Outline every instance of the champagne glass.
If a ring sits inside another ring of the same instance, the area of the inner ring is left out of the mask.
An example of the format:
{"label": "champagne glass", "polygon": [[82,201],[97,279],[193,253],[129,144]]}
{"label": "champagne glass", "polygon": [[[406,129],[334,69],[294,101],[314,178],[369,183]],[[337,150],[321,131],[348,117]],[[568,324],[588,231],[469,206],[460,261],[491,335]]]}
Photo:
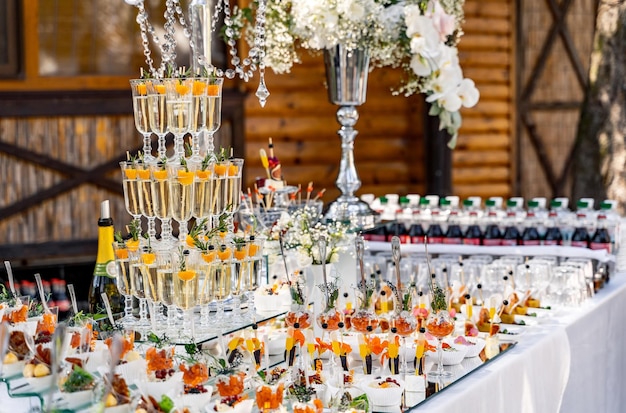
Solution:
{"label": "champagne glass", "polygon": [[222,199],[223,211],[233,215],[239,208],[241,197],[241,180],[243,164],[244,160],[237,158],[228,160],[226,176],[223,182],[223,190],[221,195]]}
{"label": "champagne glass", "polygon": [[453,332],[455,327],[454,322],[447,309],[441,309],[436,311],[432,311],[427,319],[426,330],[435,337],[437,338],[437,342],[438,366],[436,371],[432,371],[428,373],[429,376],[437,378],[448,378],[452,376],[451,371],[445,371],[443,367],[443,359],[442,340]]}
{"label": "champagne glass", "polygon": [[156,244],[156,232],[155,221],[156,217],[155,206],[155,197],[152,192],[155,187],[152,181],[152,174],[148,165],[145,162],[137,167],[137,188],[139,193],[140,209],[141,214],[147,218],[148,222],[148,233],[150,240],[150,244]]}
{"label": "champagne glass", "polygon": [[207,155],[196,169],[193,183],[194,187],[193,191],[194,195],[194,200],[192,204],[192,215],[198,220],[202,220],[211,216],[211,207],[213,203],[213,192],[215,181],[213,177],[213,171],[214,163],[209,155]]}
{"label": "champagne glass", "polygon": [[189,131],[192,137],[191,146],[192,154],[189,160],[191,162],[201,164],[203,157],[200,152],[200,135],[206,131],[207,113],[208,106],[207,97],[207,91],[208,79],[204,78],[192,78],[191,105],[191,119]]}
{"label": "champagne glass", "polygon": [[151,191],[155,216],[161,221],[161,240],[159,248],[167,249],[173,242],[171,222],[172,212],[170,196],[170,186],[168,176],[168,172],[165,161],[161,161],[151,167]]}
{"label": "champagne glass", "polygon": [[221,125],[222,90],[223,78],[216,77],[207,79],[208,80],[206,101],[206,130],[207,134],[205,142],[205,154],[212,154],[214,151],[214,135]]}
{"label": "champagne glass", "polygon": [[117,287],[120,293],[124,298],[124,316],[117,322],[120,322],[124,328],[134,327],[136,323],[135,317],[133,315],[133,299],[131,287],[129,252],[127,247],[123,241],[121,242],[114,242],[113,246],[117,268],[117,276],[116,281]]}
{"label": "champagne glass", "polygon": [[222,243],[217,249],[218,262],[214,267],[214,289],[217,310],[215,317],[218,327],[224,326],[227,322],[224,317],[224,313],[225,301],[230,297],[232,280],[232,248],[227,243]]}
{"label": "champagne glass", "polygon": [[139,300],[139,319],[136,324],[135,328],[138,330],[145,330],[150,329],[151,325],[147,318],[147,291],[148,285],[144,284],[144,278],[141,269],[142,265],[140,248],[129,249],[130,278],[131,294]]}
{"label": "champagne glass", "polygon": [[176,323],[177,311],[176,307],[174,304],[174,286],[173,281],[174,265],[173,256],[170,250],[158,250],[156,253],[157,275],[157,297],[160,303],[167,307],[167,318],[166,327],[167,331],[174,332]]}
{"label": "champagne glass", "polygon": [[124,199],[127,212],[132,216],[134,220],[138,220],[141,216],[140,201],[140,188],[138,178],[138,170],[135,162],[129,161],[121,161],[120,166],[122,171]]}
{"label": "champagne glass", "polygon": [[188,232],[187,225],[192,216],[192,204],[194,200],[194,173],[183,156],[178,163],[169,166],[170,199],[172,216],[179,224],[179,239],[181,243],[185,243]]}
{"label": "champagne glass", "polygon": [[206,330],[210,329],[210,306],[215,298],[215,288],[214,284],[215,276],[215,269],[217,257],[217,252],[214,245],[208,244],[203,246],[200,253],[201,259],[200,265],[201,271],[199,282],[199,294],[198,292],[199,303],[201,307],[200,320],[200,327]]}
{"label": "champagne glass", "polygon": [[246,284],[247,288],[246,294],[248,310],[248,319],[253,322],[256,320],[255,295],[255,291],[258,287],[260,283],[259,278],[260,268],[262,264],[262,241],[257,239],[254,235],[250,235],[248,241],[248,247],[247,256],[245,262],[246,267],[245,270],[245,275],[248,279]]}
{"label": "champagne glass", "polygon": [[233,322],[239,323],[242,321],[241,314],[241,296],[246,289],[246,285],[249,279],[246,275],[246,267],[249,247],[249,243],[243,238],[233,238],[233,261],[232,265],[234,270],[233,275],[233,281],[231,286],[232,306],[233,306],[232,317]]}
{"label": "champagne glass", "polygon": [[181,244],[177,251],[173,252],[174,272],[173,278],[174,294],[174,304],[184,312],[183,327],[183,334],[190,336],[192,339],[195,335],[193,313],[195,307],[198,301],[198,255],[197,250],[193,250],[185,249]]}
{"label": "champagne glass", "polygon": [[143,152],[144,160],[148,165],[153,163],[157,160],[152,154],[151,137],[152,131],[150,127],[148,103],[148,93],[145,79],[132,79],[130,81],[133,101],[133,107],[135,126],[138,132],[143,135]]}
{"label": "champagne glass", "polygon": [[149,245],[143,247],[140,257],[141,264],[140,269],[143,280],[143,285],[147,288],[145,293],[148,304],[152,307],[153,312],[150,316],[155,316],[151,323],[153,330],[157,330],[159,324],[162,320],[157,316],[160,314],[160,303],[158,299],[158,293],[157,286],[158,282],[157,277],[157,271],[156,254]]}
{"label": "champagne glass", "polygon": [[[402,347],[406,347],[406,338],[416,331],[418,323],[416,317],[412,314],[413,304],[413,297],[414,287],[410,284],[408,287],[404,288],[397,292],[397,305],[394,305],[396,312],[391,321],[392,331],[398,334],[402,339]],[[406,355],[406,351],[402,351],[402,372],[407,373],[408,371]]]}
{"label": "champagne glass", "polygon": [[184,135],[189,132],[191,123],[191,95],[193,78],[175,78],[164,80],[166,91],[166,109],[168,130],[174,135],[174,156],[172,160],[177,160],[185,156],[184,145]]}
{"label": "champagne glass", "polygon": [[165,80],[161,79],[152,79],[145,82],[148,96],[147,100],[148,104],[148,118],[151,131],[158,136],[157,157],[157,162],[166,159],[166,136],[168,133],[167,113],[166,104],[167,100]]}

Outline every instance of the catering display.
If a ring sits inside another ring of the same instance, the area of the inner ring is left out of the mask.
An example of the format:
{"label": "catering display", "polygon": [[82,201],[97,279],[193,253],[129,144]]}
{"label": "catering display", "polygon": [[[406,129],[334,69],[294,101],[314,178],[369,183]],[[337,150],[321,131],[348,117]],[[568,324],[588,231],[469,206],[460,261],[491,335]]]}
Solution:
{"label": "catering display", "polygon": [[[89,313],[79,311],[73,288],[71,317],[60,321],[56,310],[47,305],[41,278],[36,276],[41,300],[39,305],[16,290],[9,262],[5,263],[11,285],[0,292],[0,377],[11,397],[38,397],[46,410],[125,412],[249,412],[292,411],[296,413],[398,411],[414,407],[512,348],[537,324],[551,322],[560,311],[579,306],[610,279],[611,261],[620,244],[619,218],[608,201],[596,212],[590,200],[579,200],[575,214],[568,210],[565,200],[555,200],[548,212],[543,201],[532,199],[525,210],[518,199],[510,199],[504,212],[501,200],[471,197],[458,209],[458,198],[412,195],[395,204],[381,198],[347,215],[338,210],[323,216],[322,189],[286,181],[272,140],[259,154],[266,174],[251,189],[242,188],[243,159],[235,158],[230,148],[214,148],[213,135],[220,127],[223,78],[249,80],[257,68],[261,77],[257,96],[263,105],[269,94],[264,84],[265,0],[257,3],[253,46],[243,60],[237,54],[233,32],[237,29],[228,1],[217,1],[217,10],[223,14],[233,69],[221,70],[210,65],[196,28],[188,28],[178,0],[167,0],[165,43],[159,43],[141,1],[135,1],[148,69],[131,82],[135,126],[144,138],[143,153],[129,154],[120,167],[125,206],[131,220],[116,230],[106,200],[102,204],[99,226],[99,252],[89,300]],[[363,98],[336,97],[344,152],[338,183],[346,204],[366,205],[352,194],[360,186],[352,158],[356,109]],[[456,137],[463,95],[467,107],[476,103],[478,91],[461,75],[452,93],[432,94],[437,114]],[[425,25],[434,15],[455,28],[453,33],[430,33],[458,67],[455,50],[438,35],[459,37],[456,20],[437,3],[432,12],[409,6],[412,15]],[[175,66],[174,20],[179,19],[193,47],[192,71]],[[163,62],[155,68],[149,49],[149,39],[160,45]],[[457,108],[444,105],[450,95],[459,100]],[[404,90],[420,91],[427,86],[411,83]],[[359,54],[338,45],[344,58]],[[417,35],[421,25],[408,24],[412,35]],[[361,81],[367,72],[367,61],[362,61]],[[417,60],[427,51],[410,50]],[[157,135],[157,148],[151,148],[151,134]],[[410,64],[412,70],[423,68],[421,61]],[[370,207],[383,219],[372,229],[376,216]],[[173,148],[168,148],[166,137],[173,135]]]}

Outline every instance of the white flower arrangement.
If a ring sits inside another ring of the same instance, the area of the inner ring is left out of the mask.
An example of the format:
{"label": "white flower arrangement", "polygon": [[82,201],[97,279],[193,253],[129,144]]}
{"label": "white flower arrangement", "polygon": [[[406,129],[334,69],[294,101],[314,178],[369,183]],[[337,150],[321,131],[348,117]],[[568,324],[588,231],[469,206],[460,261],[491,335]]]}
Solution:
{"label": "white flower arrangement", "polygon": [[430,114],[439,117],[441,129],[445,129],[452,137],[449,146],[454,147],[462,119],[459,110],[463,107],[472,107],[479,101],[479,93],[472,80],[464,77],[459,63],[456,45],[463,34],[461,26],[464,20],[463,6],[465,0],[267,0],[266,22],[265,27],[266,45],[264,64],[278,73],[288,73],[293,64],[300,62],[296,46],[315,51],[320,51],[342,44],[351,49],[366,48],[370,51],[370,67],[401,67],[407,75],[402,83],[393,93],[407,96],[422,92],[431,106]]}
{"label": "white flower arrangement", "polygon": [[[346,249],[348,225],[338,222],[327,223],[317,222],[313,219],[309,210],[305,209],[300,209],[290,214],[285,212],[269,231],[268,239],[277,240],[282,237],[284,249],[295,252],[296,260],[299,266],[304,267],[315,264],[333,263],[339,261],[339,254]],[[327,245],[325,258],[320,255],[319,241],[322,236],[325,237]]]}

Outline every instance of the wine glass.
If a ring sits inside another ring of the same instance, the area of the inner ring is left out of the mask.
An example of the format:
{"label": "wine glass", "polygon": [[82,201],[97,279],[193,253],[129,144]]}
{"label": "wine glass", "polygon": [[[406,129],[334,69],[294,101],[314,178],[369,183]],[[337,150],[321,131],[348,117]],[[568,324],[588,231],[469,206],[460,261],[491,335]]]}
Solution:
{"label": "wine glass", "polygon": [[167,99],[165,81],[162,79],[152,79],[145,82],[148,96],[147,100],[148,104],[148,118],[151,131],[158,136],[157,157],[157,161],[163,161],[166,157],[166,136],[169,132],[167,118],[167,112],[166,105]]}
{"label": "wine glass", "polygon": [[174,294],[174,304],[184,312],[183,327],[183,334],[194,338],[195,334],[195,329],[193,316],[193,312],[198,300],[198,250],[185,249],[181,244],[177,251],[172,252],[173,256],[174,270],[173,278]]}
{"label": "wine glass", "polygon": [[220,128],[221,122],[222,90],[223,78],[216,77],[214,78],[208,78],[206,102],[206,131],[208,135],[204,143],[205,149],[205,154],[212,154],[214,151],[214,133]]}
{"label": "wine glass", "polygon": [[451,371],[445,371],[443,367],[443,359],[442,340],[453,332],[455,327],[454,322],[447,309],[441,309],[436,311],[432,311],[427,319],[426,330],[435,337],[436,337],[438,342],[437,346],[438,362],[438,366],[436,371],[432,371],[428,373],[429,376],[437,378],[448,378],[452,376]]}
{"label": "wine glass", "polygon": [[132,216],[134,220],[138,220],[141,216],[140,201],[140,188],[138,178],[138,170],[135,162],[129,161],[123,161],[119,164],[122,171],[124,199],[127,212]]}
{"label": "wine glass", "polygon": [[143,152],[144,160],[148,165],[153,163],[157,160],[152,154],[151,137],[152,131],[150,127],[148,103],[148,93],[145,79],[130,79],[133,102],[134,120],[137,131],[143,135]]}
{"label": "wine glass", "polygon": [[147,246],[143,247],[140,257],[141,264],[140,269],[143,279],[143,284],[146,289],[146,294],[147,301],[153,311],[150,314],[151,316],[152,328],[157,331],[159,323],[164,321],[157,316],[160,314],[160,303],[158,299],[157,280],[157,269],[156,254],[148,244]]}
{"label": "wine glass", "polygon": [[192,154],[189,160],[194,163],[201,163],[203,158],[200,152],[200,135],[205,132],[206,128],[208,103],[207,102],[207,91],[208,79],[199,77],[201,78],[192,78],[191,105],[191,119],[189,131],[192,137],[191,144]]}
{"label": "wine glass", "polygon": [[130,272],[129,252],[124,242],[114,242],[113,246],[117,268],[117,274],[116,281],[117,287],[120,293],[124,298],[124,316],[117,322],[121,323],[124,328],[134,327],[136,322],[135,318],[133,315],[133,299],[131,287]]}
{"label": "wine glass", "polygon": [[184,146],[184,135],[189,132],[191,123],[191,96],[193,82],[193,78],[175,78],[164,80],[167,98],[166,101],[167,126],[169,131],[174,135],[174,156],[172,160],[177,160],[185,155]]}
{"label": "wine glass", "polygon": [[173,217],[179,224],[179,239],[181,243],[185,243],[188,232],[187,225],[192,216],[192,204],[194,200],[194,172],[190,165],[187,164],[183,156],[178,163],[168,165],[168,170],[170,189],[171,212]]}

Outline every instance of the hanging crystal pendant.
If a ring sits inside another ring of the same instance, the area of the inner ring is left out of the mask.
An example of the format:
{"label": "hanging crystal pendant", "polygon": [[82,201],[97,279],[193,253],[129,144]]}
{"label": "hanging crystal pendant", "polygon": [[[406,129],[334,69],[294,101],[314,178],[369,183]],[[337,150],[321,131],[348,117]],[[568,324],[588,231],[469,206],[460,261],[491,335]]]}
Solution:
{"label": "hanging crystal pendant", "polygon": [[261,107],[264,107],[266,103],[268,96],[269,98],[270,93],[266,86],[263,74],[261,74],[258,88],[257,89],[255,95],[259,100]]}

